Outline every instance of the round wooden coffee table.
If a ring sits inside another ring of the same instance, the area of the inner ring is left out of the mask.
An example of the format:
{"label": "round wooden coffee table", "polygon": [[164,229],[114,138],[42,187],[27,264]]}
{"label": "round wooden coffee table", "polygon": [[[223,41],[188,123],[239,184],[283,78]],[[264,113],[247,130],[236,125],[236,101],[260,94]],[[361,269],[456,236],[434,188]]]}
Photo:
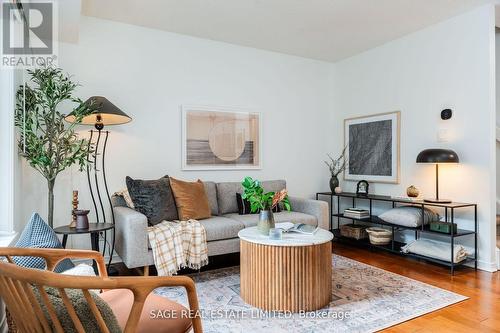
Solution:
{"label": "round wooden coffee table", "polygon": [[241,230],[238,234],[240,241],[240,272],[241,296],[243,300],[253,306],[269,311],[288,311],[295,312],[319,310],[331,302],[332,284],[332,245],[333,233],[319,228],[314,235],[306,235],[298,233],[283,233],[283,240],[272,240],[267,236],[260,234],[255,226]]}

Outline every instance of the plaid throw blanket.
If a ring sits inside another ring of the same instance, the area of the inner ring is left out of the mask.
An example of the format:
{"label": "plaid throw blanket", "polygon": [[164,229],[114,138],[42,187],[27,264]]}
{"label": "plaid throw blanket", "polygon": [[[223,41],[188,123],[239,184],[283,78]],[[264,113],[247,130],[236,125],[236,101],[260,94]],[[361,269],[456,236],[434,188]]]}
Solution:
{"label": "plaid throw blanket", "polygon": [[208,264],[208,254],[205,228],[196,220],[190,220],[186,221],[178,221],[174,222],[168,221],[164,221],[156,225],[147,228],[149,238],[153,254],[155,265],[159,276],[168,276],[175,275],[179,269],[186,267],[193,269],[199,269],[203,266]]}

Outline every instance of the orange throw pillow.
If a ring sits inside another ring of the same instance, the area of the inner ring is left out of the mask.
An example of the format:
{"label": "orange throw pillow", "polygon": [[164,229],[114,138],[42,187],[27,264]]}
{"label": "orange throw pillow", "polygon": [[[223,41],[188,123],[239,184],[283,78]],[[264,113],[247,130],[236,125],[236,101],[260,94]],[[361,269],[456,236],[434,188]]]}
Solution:
{"label": "orange throw pillow", "polygon": [[170,183],[175,200],[180,220],[197,219],[203,219],[211,217],[211,211],[208,199],[203,182],[199,180],[196,182],[189,182],[183,181],[170,177]]}

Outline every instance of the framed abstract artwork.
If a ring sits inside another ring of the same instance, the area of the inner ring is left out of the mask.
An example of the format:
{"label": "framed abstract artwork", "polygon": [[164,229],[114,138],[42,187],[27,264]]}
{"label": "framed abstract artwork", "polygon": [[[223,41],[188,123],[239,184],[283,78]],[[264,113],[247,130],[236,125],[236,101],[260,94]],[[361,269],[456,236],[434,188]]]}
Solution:
{"label": "framed abstract artwork", "polygon": [[348,165],[344,173],[345,180],[366,180],[371,182],[392,183],[399,183],[400,175],[400,111],[393,112],[353,118],[345,119],[344,124],[344,142],[347,147],[346,154]]}
{"label": "framed abstract artwork", "polygon": [[183,170],[207,170],[240,169],[261,169],[261,114],[246,110],[227,107],[182,105],[182,166]]}

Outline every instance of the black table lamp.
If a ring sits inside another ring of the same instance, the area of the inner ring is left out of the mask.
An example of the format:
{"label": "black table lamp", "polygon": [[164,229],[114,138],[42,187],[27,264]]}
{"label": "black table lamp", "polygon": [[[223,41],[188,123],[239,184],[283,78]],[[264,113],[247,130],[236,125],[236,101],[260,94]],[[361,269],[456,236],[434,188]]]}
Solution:
{"label": "black table lamp", "polygon": [[451,200],[439,198],[439,163],[458,163],[459,159],[458,155],[453,150],[445,149],[427,149],[420,152],[417,157],[416,162],[419,163],[434,163],[436,166],[436,197],[432,199],[423,199],[427,202],[440,203],[451,203]]}
{"label": "black table lamp", "polygon": [[[112,223],[115,224],[115,218],[107,183],[105,165],[105,157],[109,131],[103,131],[104,126],[125,124],[129,122],[133,119],[125,113],[103,96],[91,96],[85,103],[89,105],[93,111],[87,116],[83,118],[81,124],[86,125],[94,126],[96,130],[90,130],[89,146],[93,145],[94,149],[93,158],[93,177],[91,177],[91,170],[87,164],[87,178],[91,196],[96,215],[97,223],[106,223],[105,205],[102,199],[98,178],[98,157],[100,157],[102,176],[102,183],[104,184],[105,192],[111,211]],[[115,243],[114,230],[113,228],[113,242],[110,252],[108,268],[111,262]],[[72,124],[75,120],[74,115],[70,114],[64,119]],[[106,244],[106,232],[103,240]],[[104,245],[103,255],[106,248]]]}

